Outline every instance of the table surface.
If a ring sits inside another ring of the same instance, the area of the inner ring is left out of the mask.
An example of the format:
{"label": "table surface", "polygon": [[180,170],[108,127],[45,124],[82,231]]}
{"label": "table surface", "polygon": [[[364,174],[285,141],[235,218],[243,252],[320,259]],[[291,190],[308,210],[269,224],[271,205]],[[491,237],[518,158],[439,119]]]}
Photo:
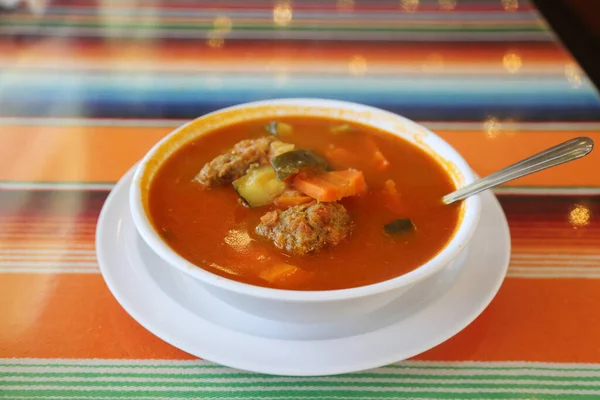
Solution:
{"label": "table surface", "polygon": [[566,139],[586,135],[600,142],[600,103],[597,92],[571,56],[561,46],[533,6],[522,0],[268,1],[264,0],[204,2],[174,1],[129,2],[58,0],[24,2],[0,11],[0,398],[331,398],[579,398],[600,396],[600,154],[513,182],[496,191],[510,223],[513,248],[508,276],[496,298],[480,317],[457,336],[412,360],[369,372],[331,378],[274,378],[235,371],[198,360],[153,336],[126,314],[106,288],[95,259],[94,238],[98,213],[113,183],[160,138],[182,122],[207,112],[246,101],[283,97],[323,97],[354,101],[387,109],[423,123],[457,148],[481,176]]}

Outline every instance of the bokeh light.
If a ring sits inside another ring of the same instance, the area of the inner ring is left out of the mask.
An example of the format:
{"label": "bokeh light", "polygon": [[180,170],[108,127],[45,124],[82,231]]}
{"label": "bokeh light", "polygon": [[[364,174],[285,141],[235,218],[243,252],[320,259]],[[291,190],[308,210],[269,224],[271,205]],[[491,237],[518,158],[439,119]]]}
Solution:
{"label": "bokeh light", "polygon": [[575,205],[569,213],[568,218],[571,225],[575,228],[585,227],[583,226],[589,225],[591,217],[591,211],[588,206],[582,205]]}
{"label": "bokeh light", "polygon": [[410,13],[414,13],[418,8],[419,4],[419,0],[401,0],[401,5],[404,10]]}
{"label": "bokeh light", "polygon": [[281,26],[288,26],[291,22],[293,17],[293,13],[291,4],[287,1],[283,1],[276,4],[273,9],[273,21],[276,25]]}
{"label": "bokeh light", "polygon": [[521,56],[514,52],[509,52],[504,55],[503,60],[503,65],[505,69],[509,72],[514,74],[520,70],[522,66],[522,61]]}
{"label": "bokeh light", "polygon": [[565,76],[568,81],[572,87],[576,89],[582,87],[582,82],[581,71],[578,66],[573,63],[568,63],[565,67]]}
{"label": "bokeh light", "polygon": [[367,72],[368,68],[367,61],[363,56],[359,55],[356,55],[352,57],[348,63],[348,68],[349,72],[353,75],[363,75]]}
{"label": "bokeh light", "polygon": [[445,11],[451,11],[455,9],[457,4],[457,0],[439,0],[440,9],[444,10]]}
{"label": "bokeh light", "polygon": [[502,129],[502,125],[500,122],[497,118],[493,116],[489,116],[484,120],[483,124],[484,130],[488,138],[493,139],[500,135]]}
{"label": "bokeh light", "polygon": [[503,7],[506,11],[514,11],[518,10],[519,6],[518,0],[501,0],[501,3]]}

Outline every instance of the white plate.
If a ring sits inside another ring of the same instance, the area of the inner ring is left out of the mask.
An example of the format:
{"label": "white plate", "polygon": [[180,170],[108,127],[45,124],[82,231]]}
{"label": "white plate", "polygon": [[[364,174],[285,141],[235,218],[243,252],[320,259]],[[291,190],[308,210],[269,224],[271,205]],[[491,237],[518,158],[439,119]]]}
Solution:
{"label": "white plate", "polygon": [[455,263],[376,312],[351,320],[321,324],[293,324],[264,319],[238,310],[213,297],[194,279],[167,265],[146,246],[134,227],[128,204],[128,189],[133,175],[130,170],[114,188],[103,207],[97,226],[96,246],[99,265],[109,289],[127,312],[150,332],[176,347],[201,358],[239,369],[278,375],[331,375],[375,368],[408,358],[434,347],[461,331],[482,312],[496,294],[505,276],[510,256],[510,237],[507,223],[500,205],[490,192],[482,194],[483,204],[482,217],[470,250],[463,261]]}

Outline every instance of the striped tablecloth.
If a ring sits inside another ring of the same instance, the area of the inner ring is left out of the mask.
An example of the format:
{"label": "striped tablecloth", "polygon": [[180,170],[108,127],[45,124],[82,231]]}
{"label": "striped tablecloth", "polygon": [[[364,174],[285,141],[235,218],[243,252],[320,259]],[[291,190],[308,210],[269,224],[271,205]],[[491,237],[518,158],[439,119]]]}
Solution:
{"label": "striped tablecloth", "polygon": [[224,0],[219,2],[66,0],[4,1],[0,17],[0,399],[325,398],[495,398],[600,398],[600,167],[600,152],[580,161],[516,181],[497,191],[511,228],[513,251],[508,277],[495,300],[477,320],[457,336],[412,360],[366,372],[327,378],[284,378],[242,372],[200,361],[152,336],[123,311],[106,287],[96,265],[94,234],[98,213],[113,183],[159,139],[183,121],[222,107],[246,101],[291,96],[325,97],[366,103],[396,112],[423,123],[454,145],[482,175],[565,139],[585,134],[600,143],[600,103],[598,95],[575,61],[557,42],[535,9],[523,0],[447,0],[307,1]]}

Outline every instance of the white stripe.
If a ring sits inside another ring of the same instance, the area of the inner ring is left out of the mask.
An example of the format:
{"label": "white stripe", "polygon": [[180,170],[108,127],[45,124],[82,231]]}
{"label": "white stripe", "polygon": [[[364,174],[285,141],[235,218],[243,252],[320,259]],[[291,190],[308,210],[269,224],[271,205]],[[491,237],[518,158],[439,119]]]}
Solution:
{"label": "white stripe", "polygon": [[[115,387],[103,386],[69,387],[50,385],[28,386],[12,386],[2,386],[3,390],[14,390],[31,391],[54,390],[103,391],[170,392],[246,392],[269,391],[279,391],[283,388],[270,386],[264,387],[249,387],[237,388],[224,386],[222,387],[198,387],[194,386],[184,387],[146,386],[121,386]],[[359,387],[347,385],[340,386],[329,386],[325,388],[328,390],[338,390],[358,392],[362,391],[373,392],[407,392],[411,393],[428,392],[451,393],[533,393],[557,395],[565,394],[596,395],[600,395],[600,391],[596,390],[558,389],[533,389],[511,388],[400,388],[378,387]],[[326,389],[320,386],[284,386],[285,391],[321,391]]]}
{"label": "white stripe", "polygon": [[[0,274],[22,274],[26,273],[35,274],[69,274],[73,273],[94,274],[100,274],[100,270],[97,268],[77,268],[66,266],[61,268],[33,268],[13,267],[15,268],[6,267],[0,268]],[[600,279],[600,273],[579,273],[575,274],[565,273],[551,273],[553,272],[541,273],[511,272],[507,272],[507,278],[516,279]]]}
{"label": "white stripe", "polygon": [[20,274],[24,273],[41,274],[59,274],[68,273],[99,274],[100,272],[98,268],[73,268],[65,267],[63,268],[48,268],[44,269],[28,268],[4,268],[0,269],[0,273],[15,273]]}
{"label": "white stripe", "polygon": [[[46,235],[55,233],[75,235],[86,235],[94,232],[96,228],[96,221],[84,222],[81,223],[73,220],[64,220],[55,222],[48,223],[44,221],[30,221],[21,223],[17,222],[10,222],[0,221],[0,232],[7,236],[10,235]],[[3,242],[4,247],[10,246],[10,243]],[[25,245],[29,242],[20,242]],[[75,240],[71,240],[68,242],[75,242]]]}
{"label": "white stripe", "polygon": [[[53,126],[105,126],[128,127],[178,127],[190,121],[190,119],[136,119],[92,118],[34,117],[30,118],[18,117],[0,117],[0,125]],[[521,130],[547,132],[548,131],[567,131],[571,132],[580,131],[600,131],[600,123],[596,122],[578,122],[568,123],[554,122],[550,123],[546,122],[531,122],[519,121],[518,126]],[[481,131],[482,127],[482,122],[451,122],[429,121],[417,121],[421,124],[431,130],[466,130]]]}
{"label": "white stripe", "polygon": [[[68,191],[88,190],[91,191],[110,191],[114,187],[115,183],[97,183],[75,182],[6,182],[0,182],[0,189],[9,190],[45,190]],[[528,195],[585,196],[600,195],[600,187],[516,187],[506,186],[493,189],[494,193],[501,195]]]}
{"label": "white stripe", "polygon": [[[600,131],[600,123],[596,122],[576,122],[572,123],[564,122],[565,123],[557,122],[531,122],[519,121],[514,123],[510,123],[506,126],[517,128],[520,130],[545,132],[550,131],[566,131],[570,132],[583,131]],[[438,130],[465,130],[482,131],[483,122],[449,122],[427,121],[420,121],[418,122],[433,131]],[[28,120],[28,118],[24,118],[24,122]]]}
{"label": "white stripe", "polygon": [[[60,62],[62,70],[77,70],[77,73],[92,73],[97,71],[121,74],[133,72],[156,75],[160,73],[177,74],[207,74],[220,77],[230,73],[259,75],[266,78],[271,77],[276,78],[276,73],[302,74],[304,76],[316,75],[348,76],[348,61],[331,61],[327,64],[316,64],[297,62],[286,64],[283,60],[280,65],[269,64],[269,62],[258,58],[254,63],[232,64],[209,63],[201,64],[196,62],[174,61],[167,63],[156,64],[137,60],[129,60],[125,63],[123,59],[115,58],[106,62],[70,61],[63,58],[58,61],[51,57],[43,59],[20,60],[0,59],[0,68],[26,70],[33,72],[42,73],[47,70],[51,71],[56,62]],[[391,75],[411,75],[416,77],[431,76],[445,76],[467,75],[480,77],[489,76],[495,77],[507,75],[506,70],[501,63],[494,62],[480,63],[474,65],[464,64],[455,67],[452,63],[447,64],[442,68],[434,68],[424,71],[427,67],[427,59],[420,63],[416,62],[405,64],[384,63],[379,61],[369,61],[368,67],[368,77],[375,77],[379,76],[383,79]],[[526,77],[530,76],[555,78],[564,77],[564,64],[558,64],[529,65],[525,64],[519,71],[519,77]]]}
{"label": "white stripe", "polygon": [[530,267],[520,267],[516,266],[509,269],[513,272],[521,272],[544,273],[563,273],[567,274],[572,273],[572,274],[585,273],[600,273],[600,267],[542,267],[538,266]]}
{"label": "white stripe", "polygon": [[[20,214],[18,209],[17,213],[6,215],[0,217],[0,222],[9,225],[23,225],[40,224],[49,225],[61,223],[74,223],[86,225],[95,224],[97,220],[97,216],[85,215],[52,215]],[[48,208],[52,209],[53,204],[50,204]]]}
{"label": "white stripe", "polygon": [[49,241],[58,237],[63,238],[67,237],[69,241],[74,241],[73,236],[89,236],[93,235],[93,232],[78,232],[74,229],[67,229],[67,230],[56,232],[26,232],[4,232],[0,230],[0,237],[4,240],[12,238],[25,238],[30,240],[34,239],[39,240],[44,240]]}
{"label": "white stripe", "polygon": [[[49,261],[40,261],[32,260],[31,262],[23,261],[11,261],[0,256],[0,273],[36,273],[45,274],[74,273],[101,273],[96,262],[85,262],[70,260],[60,260],[55,262]],[[542,279],[555,278],[577,278],[596,279],[600,278],[600,267],[552,267],[530,266],[517,266],[511,265],[507,274],[507,278],[537,278]],[[22,260],[28,260],[24,256]],[[95,258],[88,258],[92,260]]]}
{"label": "white stripe", "polygon": [[[373,374],[412,375],[416,376],[431,375],[452,377],[475,376],[523,376],[528,376],[541,378],[546,377],[572,377],[576,378],[589,377],[600,378],[600,370],[579,370],[571,371],[567,369],[561,370],[539,369],[517,369],[513,370],[499,369],[441,369],[419,368],[379,368],[365,372]],[[201,375],[210,374],[223,374],[227,375],[244,373],[244,372],[228,368],[219,367],[213,368],[194,368],[144,367],[106,367],[88,368],[47,366],[43,367],[12,367],[1,366],[0,373],[20,373],[24,374],[35,373],[78,373],[101,374],[112,373],[116,374],[123,373],[166,375],[195,374]]]}
{"label": "white stripe", "polygon": [[34,260],[32,261],[42,260],[65,261],[63,262],[68,263],[74,260],[81,260],[96,261],[95,255],[69,255],[64,253],[60,254],[59,253],[51,254],[37,254],[34,253],[30,254],[17,255],[13,254],[0,254],[0,261],[4,261],[9,262],[9,260]]}
{"label": "white stripe", "polygon": [[[530,254],[538,254],[538,253],[542,256],[547,253],[558,250],[551,245],[541,248],[537,246],[532,246],[529,244],[524,244],[521,242],[525,239],[518,239],[514,243],[513,250],[516,252],[522,252]],[[591,255],[593,256],[600,255],[600,248],[583,247],[577,248],[571,248],[561,247],[563,254],[568,256],[573,255],[579,256],[582,255]]]}
{"label": "white stripe", "polygon": [[[64,263],[58,262],[16,262],[18,261],[12,262],[8,262],[0,261],[0,267],[15,267],[19,266],[28,267],[60,267],[64,265]],[[74,267],[96,267],[98,263],[94,262],[74,262],[69,264],[69,266]]]}
{"label": "white stripe", "polygon": [[17,117],[0,117],[0,125],[14,125],[37,126],[105,126],[128,127],[170,127],[174,128],[182,125],[190,121],[186,119],[135,119],[87,118],[64,118],[58,117],[54,118],[36,117],[29,118]]}
{"label": "white stripe", "polygon": [[[209,367],[224,370],[229,368],[207,361],[199,359],[188,360],[140,359],[99,359],[77,358],[0,358],[0,368],[4,364],[19,364],[23,366],[32,365],[44,365],[51,367],[57,364],[68,365],[76,367],[87,367],[92,370],[98,367],[109,366],[129,367],[135,368],[142,367],[152,367],[156,368],[165,367]],[[536,368],[559,369],[580,369],[600,371],[600,363],[587,363],[565,362],[561,363],[551,362],[516,361],[496,361],[492,362],[482,361],[434,361],[406,360],[378,369],[396,369],[419,368],[474,368],[514,368],[531,369]]]}
{"label": "white stripe", "polygon": [[58,255],[71,255],[75,256],[79,255],[84,256],[95,257],[95,250],[60,249],[38,249],[34,248],[30,249],[0,249],[0,257],[4,256],[19,255],[47,255],[51,256]]}
{"label": "white stripe", "polygon": [[89,217],[84,218],[74,215],[43,216],[32,215],[32,216],[15,214],[8,216],[0,217],[0,223],[1,223],[7,226],[27,226],[34,225],[53,226],[58,224],[71,223],[76,223],[83,226],[96,225],[97,217]]}
{"label": "white stripe", "polygon": [[9,190],[7,189],[18,190],[62,190],[66,191],[73,190],[79,190],[83,189],[93,191],[95,190],[100,191],[106,191],[110,190],[114,187],[114,183],[87,183],[65,182],[6,182],[0,182],[0,189]]}
{"label": "white stripe", "polygon": [[[334,41],[394,41],[398,40],[424,42],[454,41],[477,42],[525,42],[529,41],[550,42],[554,41],[552,34],[545,31],[536,32],[516,31],[493,32],[477,31],[475,35],[471,32],[438,32],[396,32],[392,31],[384,32],[360,31],[355,32],[345,31],[328,31],[325,36],[319,31],[269,30],[249,30],[237,29],[227,33],[227,39],[309,40]],[[108,37],[114,36],[117,31],[108,30],[101,28],[75,27],[69,26],[67,30],[63,27],[26,26],[0,26],[0,35],[16,35],[33,33],[37,35],[65,36]],[[118,29],[119,37],[128,37],[127,33],[135,31],[135,37],[143,36],[149,38],[183,38],[206,39],[211,34],[211,30],[185,29],[162,29],[157,31],[153,28],[146,28],[141,26],[133,30],[126,30]]]}
{"label": "white stripe", "polygon": [[36,241],[57,241],[68,242],[75,241],[80,238],[85,238],[82,240],[93,241],[93,232],[76,232],[70,231],[52,233],[52,232],[45,233],[35,232],[27,233],[29,232],[19,233],[10,233],[4,234],[0,229],[0,241],[5,242],[15,240],[19,240],[23,241],[27,240]]}
{"label": "white stripe", "polygon": [[591,268],[594,266],[600,266],[600,260],[580,259],[582,260],[577,259],[577,256],[572,256],[572,260],[566,261],[565,259],[559,260],[548,259],[541,257],[537,260],[533,259],[525,259],[521,260],[517,259],[511,259],[511,266],[520,266],[524,267],[537,268],[538,265],[552,265],[558,267],[562,267],[566,269],[580,265],[583,266],[587,265]]}
{"label": "white stripe", "polygon": [[518,187],[505,186],[499,187],[493,189],[493,192],[499,195],[543,195],[566,196],[591,196],[600,194],[600,187]]}
{"label": "white stripe", "polygon": [[[30,247],[26,244],[15,244],[15,246],[0,248],[0,256],[4,254],[47,254],[51,255],[58,254],[77,254],[95,256],[96,252],[92,249],[78,249],[56,246],[56,248],[40,247],[33,245]],[[600,263],[600,254],[549,254],[513,253],[511,256],[511,261],[530,260],[534,262],[538,261],[535,259],[545,260],[553,260],[562,262],[564,264],[566,260],[590,260],[590,262],[596,260]]]}
{"label": "white stripe", "polygon": [[576,274],[552,273],[536,273],[514,272],[509,271],[506,276],[509,278],[532,279],[600,279],[600,273]]}
{"label": "white stripe", "polygon": [[539,259],[541,258],[546,259],[569,260],[576,258],[577,259],[596,260],[600,261],[600,255],[578,254],[539,254],[519,253],[511,254],[511,260],[518,259]]}
{"label": "white stripe", "polygon": [[[25,381],[29,383],[54,382],[70,382],[74,383],[83,382],[146,383],[190,383],[194,384],[211,383],[223,383],[221,384],[250,382],[263,383],[273,382],[298,383],[309,381],[333,383],[346,383],[351,384],[355,382],[367,383],[424,384],[440,385],[445,384],[483,384],[496,385],[500,384],[513,385],[526,385],[541,384],[551,386],[573,385],[578,386],[600,386],[600,381],[572,380],[526,379],[467,379],[464,374],[458,376],[458,378],[442,379],[412,378],[388,378],[356,377],[345,378],[343,375],[339,377],[300,377],[296,378],[288,377],[249,377],[211,378],[202,376],[202,373],[192,378],[132,377],[44,377],[15,376],[2,377],[3,382],[20,382]],[[430,372],[426,375],[436,375]]]}
{"label": "white stripe", "polygon": [[[92,247],[92,245],[81,245],[84,249],[55,246],[49,246],[41,247],[34,245],[30,245],[18,243],[13,246],[0,247],[0,258],[4,255],[27,255],[31,254],[40,255],[79,255],[95,257],[96,253],[94,249],[85,249],[85,247]],[[600,254],[551,254],[519,253],[513,253],[511,256],[511,262],[523,262],[530,259],[532,264],[548,262],[565,264],[565,260],[580,262],[592,262],[596,261],[600,263]]]}
{"label": "white stripe", "polygon": [[[90,263],[62,262],[56,263],[42,262],[22,263],[0,262],[0,273],[32,273],[49,274],[72,273],[101,273],[96,263]],[[558,278],[573,279],[583,278],[590,279],[596,279],[600,278],[600,268],[554,268],[534,267],[528,268],[516,267],[512,267],[508,269],[507,278],[558,279]]]}
{"label": "white stripe", "polygon": [[68,243],[65,247],[65,243],[34,243],[36,244],[28,243],[14,243],[0,242],[0,249],[39,249],[64,250],[76,250],[87,249],[92,251],[95,249],[95,245],[92,243],[86,244]]}

